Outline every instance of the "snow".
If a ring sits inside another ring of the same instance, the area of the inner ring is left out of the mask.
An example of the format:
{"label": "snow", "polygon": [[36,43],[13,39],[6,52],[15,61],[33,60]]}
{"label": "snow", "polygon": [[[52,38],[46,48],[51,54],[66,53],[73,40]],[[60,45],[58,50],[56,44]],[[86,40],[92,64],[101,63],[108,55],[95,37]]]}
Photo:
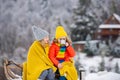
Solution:
{"label": "snow", "polygon": [[11,79],[14,80],[22,80],[21,76],[20,78],[16,79]]}
{"label": "snow", "polygon": [[113,15],[120,23],[120,16],[114,13]]}
{"label": "snow", "polygon": [[[94,71],[97,72],[99,67],[99,63],[100,64],[102,60],[101,56],[88,57],[87,58],[85,53],[84,53],[79,53],[81,54],[77,55],[78,56],[74,58],[77,58],[79,57],[79,61],[81,64],[85,69],[88,74],[90,72],[90,68],[93,67],[94,67]],[[120,69],[120,58],[113,58],[113,60],[109,61],[111,58],[112,57],[104,57],[105,63],[105,68],[110,67],[112,68],[112,71],[114,71],[114,66],[115,68],[116,63],[118,63]],[[78,59],[74,59],[76,60]],[[78,53],[77,52],[77,54],[78,54]]]}
{"label": "snow", "polygon": [[86,41],[88,41],[92,39],[90,34],[88,34],[86,38]]}
{"label": "snow", "polygon": [[89,74],[91,70],[92,71],[97,72],[98,70],[99,65],[100,61],[101,60],[96,59],[98,60],[94,60],[97,58],[92,59],[90,58],[84,58],[83,60],[79,60],[81,61],[81,65],[83,65],[85,70],[86,70],[86,74]]}
{"label": "snow", "polygon": [[120,25],[114,24],[103,24],[99,26],[99,28],[104,29],[108,28],[111,29],[109,28],[118,29],[119,28],[120,30]]}
{"label": "snow", "polygon": [[[120,74],[116,73],[115,72],[115,67],[117,62],[120,70],[120,58],[113,58],[111,61],[111,57],[104,57],[105,67],[105,71],[99,71],[100,64],[102,60],[101,56],[87,57],[85,53],[80,52],[79,51],[75,57],[75,61],[78,60],[77,64],[78,63],[82,64],[78,67],[80,68],[82,66],[84,68],[85,72],[85,76],[82,77],[86,79],[83,80],[120,80]],[[111,68],[111,71],[109,72],[108,73],[107,68]],[[91,72],[92,70],[92,74]]]}
{"label": "snow", "polygon": [[11,79],[14,80],[22,80],[22,77],[17,75],[14,75],[19,78],[15,79]]}
{"label": "snow", "polygon": [[[85,41],[75,41],[77,42],[73,42],[73,44],[84,44],[88,43]],[[91,41],[87,41],[90,43],[98,43],[100,41],[98,40],[89,40]]]}
{"label": "snow", "polygon": [[120,35],[115,42],[120,45]]}
{"label": "snow", "polygon": [[[75,62],[78,58],[79,60],[79,61],[84,68],[85,70],[84,80],[120,80],[120,74],[113,72],[115,71],[109,72],[105,71],[107,70],[103,71],[98,71],[99,64],[102,60],[100,56],[88,57],[87,58],[85,53],[81,53],[79,54],[78,52],[76,57],[75,55]],[[104,61],[105,59],[105,66],[107,67],[108,66],[112,66],[110,67],[114,68],[116,63],[118,62],[120,68],[120,58],[114,58],[110,63],[109,60],[110,57],[105,57]],[[21,76],[17,76],[20,78],[16,79],[12,79],[15,80],[22,80],[22,77]],[[95,71],[92,73],[90,73],[89,70],[92,69]]]}
{"label": "snow", "polygon": [[112,72],[107,72],[103,71],[105,72],[100,72],[96,74],[97,73],[92,73],[86,76],[85,80],[120,80],[120,74],[119,74]]}

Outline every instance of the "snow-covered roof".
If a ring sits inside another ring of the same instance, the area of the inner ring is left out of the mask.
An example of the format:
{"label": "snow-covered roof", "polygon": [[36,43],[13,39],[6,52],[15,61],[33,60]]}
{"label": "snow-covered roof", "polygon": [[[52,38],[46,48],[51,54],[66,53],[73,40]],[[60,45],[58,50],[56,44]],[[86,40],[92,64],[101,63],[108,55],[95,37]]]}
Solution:
{"label": "snow-covered roof", "polygon": [[[86,44],[88,42],[86,41],[75,41],[77,42],[73,42],[73,44]],[[90,40],[89,43],[98,43],[100,41],[98,40]]]}
{"label": "snow-covered roof", "polygon": [[108,28],[111,29],[109,28],[116,29],[120,28],[120,25],[116,24],[103,24],[98,27],[104,29],[106,28]]}
{"label": "snow-covered roof", "polygon": [[120,16],[114,13],[113,15],[120,23]]}

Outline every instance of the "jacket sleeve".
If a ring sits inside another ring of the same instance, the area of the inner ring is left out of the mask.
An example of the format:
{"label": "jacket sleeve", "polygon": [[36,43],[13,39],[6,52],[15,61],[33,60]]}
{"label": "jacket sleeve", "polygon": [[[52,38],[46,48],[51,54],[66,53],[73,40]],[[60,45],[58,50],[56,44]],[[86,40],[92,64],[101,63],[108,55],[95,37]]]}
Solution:
{"label": "jacket sleeve", "polygon": [[56,58],[55,55],[55,50],[54,46],[51,46],[49,50],[49,57],[52,62],[53,62],[55,66],[57,66],[59,62]]}
{"label": "jacket sleeve", "polygon": [[72,46],[68,46],[67,49],[66,49],[70,57],[74,57],[75,56],[75,52]]}

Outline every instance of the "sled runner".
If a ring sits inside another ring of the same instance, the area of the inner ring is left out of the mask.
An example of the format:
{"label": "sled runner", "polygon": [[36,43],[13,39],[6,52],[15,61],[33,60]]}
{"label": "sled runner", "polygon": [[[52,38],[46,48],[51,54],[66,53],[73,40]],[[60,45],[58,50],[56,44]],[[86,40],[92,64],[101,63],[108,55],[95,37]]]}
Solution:
{"label": "sled runner", "polygon": [[7,60],[8,59],[4,59],[3,62],[3,64],[4,74],[7,80],[12,80],[20,78],[21,75],[22,77],[22,66],[20,64],[16,64],[15,62]]}
{"label": "sled runner", "polygon": [[[21,64],[18,64],[13,61],[7,60],[9,59],[4,59],[3,62],[3,75],[1,79],[0,77],[0,80],[22,80],[22,76],[21,78],[22,75],[22,72],[23,68]],[[57,80],[59,76],[60,76],[58,72],[55,74],[55,80]],[[4,77],[3,78],[3,76],[4,76]]]}

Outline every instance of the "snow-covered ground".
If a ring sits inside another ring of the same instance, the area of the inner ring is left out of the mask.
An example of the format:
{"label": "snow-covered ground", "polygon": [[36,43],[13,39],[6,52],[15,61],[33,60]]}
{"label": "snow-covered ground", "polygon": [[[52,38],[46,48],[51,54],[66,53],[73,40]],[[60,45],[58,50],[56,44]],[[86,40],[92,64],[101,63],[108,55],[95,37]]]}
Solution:
{"label": "snow-covered ground", "polygon": [[[85,70],[85,75],[83,77],[84,79],[82,80],[120,80],[120,74],[116,73],[115,72],[115,68],[117,62],[118,64],[119,69],[118,70],[120,69],[120,58],[113,58],[113,59],[110,57],[104,57],[105,67],[105,71],[99,71],[100,64],[102,60],[103,59],[99,56],[90,57],[86,57],[86,54],[84,53],[77,53],[77,56],[75,57],[75,61],[78,60],[77,63],[78,64],[79,63],[81,67],[82,64],[82,66]],[[108,73],[107,68],[111,68],[111,71],[109,72]]]}
{"label": "snow-covered ground", "polygon": [[[115,66],[117,62],[119,67],[118,71],[120,68],[120,58],[115,58],[111,59],[111,57],[106,57],[104,58],[105,64],[105,71],[99,71],[100,64],[102,60],[100,56],[88,57],[86,57],[85,53],[79,53],[78,55],[78,52],[76,58],[75,56],[75,61],[78,60],[77,64],[80,63],[83,67],[85,70],[85,75],[81,77],[83,77],[83,80],[120,80],[120,74],[116,73],[115,70]],[[108,67],[112,68],[111,69],[111,70],[109,73],[107,70]],[[20,76],[19,77],[18,79],[12,79],[15,80],[22,80]],[[91,72],[92,70],[92,74]]]}
{"label": "snow-covered ground", "polygon": [[[107,72],[103,71],[105,72],[93,73],[91,73],[87,75],[84,79],[85,80],[120,80],[120,74],[119,74],[112,72]],[[20,77],[17,79],[12,79],[15,80],[22,80],[22,78]],[[78,80],[79,80],[79,79],[78,78]]]}
{"label": "snow-covered ground", "polygon": [[119,74],[112,72],[97,72],[99,73],[94,73],[88,74],[85,78],[85,80],[120,80],[120,74]]}

